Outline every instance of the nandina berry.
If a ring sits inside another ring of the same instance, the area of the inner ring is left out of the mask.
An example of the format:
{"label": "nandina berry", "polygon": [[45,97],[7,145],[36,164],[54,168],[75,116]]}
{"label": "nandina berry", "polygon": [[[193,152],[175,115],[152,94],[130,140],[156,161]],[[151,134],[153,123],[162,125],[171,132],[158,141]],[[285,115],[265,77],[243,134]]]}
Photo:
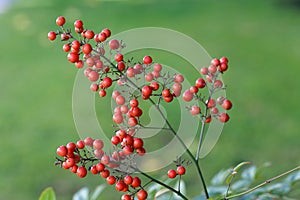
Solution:
{"label": "nandina berry", "polygon": [[74,23],[74,27],[78,28],[82,28],[83,27],[83,23],[82,20],[76,20]]}
{"label": "nandina berry", "polygon": [[132,146],[134,141],[134,140],[132,136],[127,134],[125,138],[124,137],[122,142],[126,145],[128,145]]}
{"label": "nandina berry", "polygon": [[71,172],[76,173],[77,173],[78,166],[76,165],[72,166],[71,168],[69,168]]}
{"label": "nandina berry", "polygon": [[180,93],[182,89],[182,87],[181,83],[174,83],[172,86],[173,91],[177,93],[178,91]]}
{"label": "nandina berry", "polygon": [[230,110],[232,108],[232,104],[230,100],[226,99],[222,102],[221,106],[226,110]]}
{"label": "nandina berry", "polygon": [[59,146],[57,149],[56,153],[58,153],[56,154],[62,157],[66,156],[68,152],[68,150],[66,146]]}
{"label": "nandina berry", "polygon": [[121,200],[133,200],[133,198],[128,194],[124,194],[123,196],[122,194]]}
{"label": "nandina berry", "polygon": [[105,97],[106,95],[106,91],[104,90],[100,90],[99,93],[100,98],[101,97]]}
{"label": "nandina berry", "polygon": [[122,191],[126,186],[124,185],[126,185],[123,180],[118,180],[116,183],[115,187],[117,191]]}
{"label": "nandina berry", "polygon": [[80,61],[75,62],[75,67],[79,69],[82,68],[83,68],[84,65],[82,60],[78,60]]}
{"label": "nandina berry", "polygon": [[64,44],[63,46],[63,50],[64,52],[68,52],[72,49],[71,48],[70,44]]}
{"label": "nandina berry", "polygon": [[167,97],[171,95],[171,93],[169,89],[164,89],[162,92],[162,96],[165,97]]}
{"label": "nandina berry", "polygon": [[70,36],[68,34],[64,33],[60,35],[61,39],[61,41],[65,41],[69,40]]}
{"label": "nandina berry", "polygon": [[205,122],[206,123],[210,123],[212,119],[210,115],[206,117]]}
{"label": "nandina berry", "polygon": [[129,67],[126,71],[127,78],[128,77],[130,77],[131,78],[135,76],[135,70],[131,67]]}
{"label": "nandina berry", "polygon": [[153,71],[155,71],[160,72],[162,69],[162,65],[158,63],[157,63],[153,65]]}
{"label": "nandina berry", "polygon": [[124,178],[124,183],[128,185],[131,185],[133,181],[133,180],[132,176],[128,175],[127,174]]}
{"label": "nandina berry", "polygon": [[201,110],[199,106],[195,105],[193,105],[190,110],[190,112],[192,115],[196,115],[200,114]]}
{"label": "nandina berry", "polygon": [[224,83],[220,80],[216,80],[213,85],[215,89],[216,88],[222,88],[223,84]]}
{"label": "nandina berry", "polygon": [[77,141],[76,145],[78,149],[83,149],[85,146],[85,142],[82,140],[78,140],[80,141]]}
{"label": "nandina berry", "polygon": [[120,143],[120,138],[117,136],[113,136],[111,139],[112,144],[117,145]]}
{"label": "nandina berry", "polygon": [[194,94],[196,94],[198,91],[199,90],[198,87],[195,86],[191,86],[190,88],[190,92]]}
{"label": "nandina berry", "polygon": [[161,76],[160,72],[156,71],[153,71],[151,72],[152,74],[155,78],[159,78]]}
{"label": "nandina berry", "polygon": [[120,95],[116,97],[116,100],[115,100],[118,105],[123,105],[125,102],[125,97],[121,95]]}
{"label": "nandina berry", "polygon": [[87,43],[83,45],[82,48],[82,52],[85,54],[90,54],[91,53],[93,49],[91,45]]}
{"label": "nandina berry", "polygon": [[228,68],[228,64],[226,63],[221,63],[219,67],[219,71],[222,72],[226,71]]}
{"label": "nandina berry", "polygon": [[[110,40],[109,45],[110,49],[114,50],[119,48],[119,44],[120,45],[118,40],[115,39],[111,39],[113,40]],[[105,32],[104,34],[106,35]]]}
{"label": "nandina berry", "polygon": [[132,107],[136,107],[140,104],[139,103],[137,99],[134,99],[130,100],[130,106]]}
{"label": "nandina berry", "polygon": [[108,176],[106,179],[107,183],[110,185],[111,185],[115,184],[116,180],[117,179],[113,176]]}
{"label": "nandina berry", "polygon": [[110,29],[106,28],[101,31],[103,34],[104,32],[107,38],[111,36],[111,32]]}
{"label": "nandina berry", "polygon": [[184,79],[183,75],[179,74],[178,74],[174,76],[174,82],[177,83],[181,83],[185,80]]}
{"label": "nandina berry", "polygon": [[132,187],[135,188],[139,187],[141,185],[141,181],[139,177],[134,177],[131,184]]}
{"label": "nandina berry", "polygon": [[208,73],[208,68],[207,67],[203,67],[200,69],[200,73],[203,75],[207,75]]}
{"label": "nandina berry", "polygon": [[155,81],[156,82],[151,82],[150,86],[153,91],[157,91],[159,88],[159,83]]}
{"label": "nandina berry", "polygon": [[104,151],[101,149],[95,149],[93,152],[96,159],[101,159],[104,154]]}
{"label": "nandina berry", "polygon": [[95,139],[93,143],[93,144],[94,149],[101,149],[105,146],[104,145],[103,141],[99,139]]}
{"label": "nandina berry", "polygon": [[125,63],[121,61],[122,62],[118,62],[117,65],[117,67],[119,71],[123,71],[126,67]]}
{"label": "nandina berry", "polygon": [[207,105],[208,108],[212,108],[216,106],[216,102],[215,99],[212,98],[208,100]]}
{"label": "nandina berry", "polygon": [[78,53],[70,52],[67,57],[69,62],[74,63],[79,61],[79,54]]}
{"label": "nandina berry", "polygon": [[99,33],[98,36],[97,41],[104,42],[107,38],[106,34],[103,32]]}
{"label": "nandina berry", "polygon": [[107,155],[103,155],[101,159],[101,163],[104,163],[102,164],[107,165],[110,161],[110,157]]}
{"label": "nandina berry", "polygon": [[87,174],[87,169],[83,166],[79,167],[78,166],[77,172],[77,176],[81,178],[84,178]]}
{"label": "nandina berry", "polygon": [[211,114],[215,114],[215,115],[219,113],[219,109],[216,107],[214,107],[210,109]]}
{"label": "nandina berry", "polygon": [[145,75],[145,79],[147,82],[151,82],[154,78],[153,74],[152,73],[148,73]]}
{"label": "nandina berry", "polygon": [[145,56],[143,59],[143,63],[147,65],[152,63],[152,57],[150,56]]}
{"label": "nandina berry", "polygon": [[143,111],[138,107],[134,107],[130,109],[130,113],[128,113],[132,116],[136,117],[140,117],[143,113]]}
{"label": "nandina berry", "polygon": [[100,172],[100,174],[103,178],[107,178],[110,174],[110,171],[106,169],[104,169],[104,170]]}
{"label": "nandina berry", "polygon": [[223,105],[222,104],[225,99],[223,96],[221,96],[217,98],[217,102],[219,105]]}
{"label": "nandina berry", "polygon": [[127,105],[122,105],[120,108],[122,114],[126,114],[127,113],[129,109]]}
{"label": "nandina berry", "polygon": [[120,139],[121,141],[125,138],[127,134],[125,130],[121,129],[122,130],[118,130],[116,133],[116,134]]}
{"label": "nandina berry", "polygon": [[56,23],[58,26],[63,26],[64,25],[66,21],[64,17],[63,16],[59,16],[58,18],[57,16]]}
{"label": "nandina berry", "polygon": [[112,80],[110,77],[106,77],[102,80],[101,84],[103,88],[107,88],[111,86],[113,81]]}
{"label": "nandina berry", "polygon": [[195,83],[195,86],[199,88],[204,88],[206,85],[206,83],[204,79],[202,78],[198,78]]}
{"label": "nandina berry", "polygon": [[184,175],[186,171],[186,170],[184,166],[178,166],[176,172],[177,170],[177,174],[180,175]]}
{"label": "nandina berry", "polygon": [[177,175],[176,171],[174,169],[170,169],[167,174],[168,174],[168,177],[172,179],[176,177]]}
{"label": "nandina berry", "polygon": [[143,86],[142,91],[142,95],[148,97],[152,94],[152,88],[150,86],[146,85],[147,86]]}
{"label": "nandina berry", "polygon": [[81,44],[78,40],[74,40],[71,44],[71,48],[74,49],[80,49]]}
{"label": "nandina berry", "polygon": [[105,165],[104,164],[99,162],[99,163],[96,164],[96,167],[97,171],[101,172],[105,169]]}
{"label": "nandina berry", "polygon": [[56,39],[56,33],[52,31],[48,33],[48,39],[52,41]]}
{"label": "nandina berry", "polygon": [[210,65],[208,68],[208,71],[213,74],[216,73],[217,69],[218,68],[214,65]]}
{"label": "nandina berry", "polygon": [[142,139],[140,138],[134,138],[133,141],[133,148],[138,149],[143,147],[144,143]]}
{"label": "nandina berry", "polygon": [[93,145],[94,139],[90,138],[92,137],[88,137],[84,139],[85,146],[86,145],[92,147]]}
{"label": "nandina berry", "polygon": [[227,113],[220,113],[219,116],[219,121],[223,123],[224,123],[228,121],[230,117],[229,116]]}
{"label": "nandina berry", "polygon": [[86,30],[84,33],[84,37],[88,39],[93,39],[95,34],[94,33],[92,30]]}
{"label": "nandina berry", "polygon": [[128,125],[131,127],[136,126],[138,124],[138,120],[134,117],[130,117],[128,120]]}
{"label": "nandina berry", "polygon": [[137,64],[133,67],[135,71],[135,74],[141,74],[142,73],[144,69],[142,65],[141,64]]}
{"label": "nandina berry", "polygon": [[96,166],[95,165],[90,167],[90,172],[93,174],[98,174],[99,171],[98,171]]}
{"label": "nandina berry", "polygon": [[73,142],[69,142],[66,146],[68,150],[68,152],[74,152],[74,151],[76,148],[76,144]]}
{"label": "nandina berry", "polygon": [[220,57],[220,63],[222,64],[223,63],[227,64],[228,63],[228,59],[226,57],[222,57],[221,59]]}
{"label": "nandina berry", "polygon": [[121,53],[117,53],[114,57],[115,61],[118,62],[123,61],[123,55]]}
{"label": "nandina berry", "polygon": [[190,90],[186,90],[183,94],[182,98],[183,98],[184,101],[189,102],[193,99],[193,93],[190,92]]}
{"label": "nandina berry", "polygon": [[148,193],[143,189],[141,189],[137,194],[137,196],[138,200],[143,200],[147,199]]}
{"label": "nandina berry", "polygon": [[90,71],[89,75],[88,73],[88,79],[92,82],[94,82],[98,80],[99,79],[99,75],[98,72],[91,70],[93,71]]}
{"label": "nandina berry", "polygon": [[146,150],[142,147],[137,149],[136,148],[136,153],[141,156],[143,156],[146,152]]}
{"label": "nandina berry", "polygon": [[220,65],[220,60],[216,58],[215,58],[211,60],[211,65],[215,66],[216,67]]}
{"label": "nandina berry", "polygon": [[94,83],[90,85],[90,90],[94,92],[98,91],[99,87],[98,84]]}
{"label": "nandina berry", "polygon": [[173,101],[173,95],[168,96],[164,97],[163,96],[164,101],[168,103]]}

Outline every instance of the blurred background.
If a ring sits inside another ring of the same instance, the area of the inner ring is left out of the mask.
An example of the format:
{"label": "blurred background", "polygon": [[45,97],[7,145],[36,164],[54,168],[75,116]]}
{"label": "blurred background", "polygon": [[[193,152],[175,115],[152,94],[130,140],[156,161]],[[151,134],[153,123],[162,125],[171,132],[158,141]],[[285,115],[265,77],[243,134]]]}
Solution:
{"label": "blurred background", "polygon": [[[72,116],[72,87],[77,70],[67,62],[59,42],[51,43],[47,38],[47,33],[52,30],[56,30],[55,20],[60,14],[67,18],[69,25],[79,18],[85,22],[85,27],[100,31],[108,26],[114,34],[133,28],[151,26],[169,28],[184,33],[198,41],[208,52],[213,57],[227,56],[230,60],[229,72],[223,78],[228,86],[227,95],[234,102],[230,123],[226,124],[218,143],[211,153],[201,161],[207,181],[220,169],[229,167],[247,159],[257,165],[269,162],[273,165],[263,173],[267,177],[272,176],[299,164],[300,146],[299,122],[300,118],[300,91],[300,80],[297,75],[300,71],[300,8],[299,1],[279,0],[262,1],[258,0],[247,1],[229,0],[225,1],[213,0],[171,0],[167,1],[101,0],[64,1],[56,0],[41,1],[35,0],[0,0],[0,81],[1,85],[0,106],[1,159],[0,164],[0,199],[19,199],[28,200],[37,199],[41,191],[48,186],[53,186],[57,193],[58,199],[69,199],[81,187],[87,186],[92,189],[103,182],[100,177],[90,176],[84,179],[79,179],[72,174],[53,166],[54,157],[57,146],[78,139]],[[196,195],[200,188],[190,187],[188,193],[192,196]],[[192,175],[185,178],[189,183],[193,182]],[[111,193],[103,199],[112,199]],[[158,173],[165,174],[165,170]]]}

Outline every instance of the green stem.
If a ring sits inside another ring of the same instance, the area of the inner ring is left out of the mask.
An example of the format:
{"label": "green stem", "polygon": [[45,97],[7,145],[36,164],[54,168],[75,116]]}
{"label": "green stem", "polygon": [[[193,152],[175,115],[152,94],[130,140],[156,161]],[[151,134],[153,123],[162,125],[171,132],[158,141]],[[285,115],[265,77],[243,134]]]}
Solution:
{"label": "green stem", "polygon": [[251,192],[272,182],[282,177],[291,173],[300,169],[300,166],[298,166],[294,168],[279,175],[267,180],[260,184],[250,189],[240,193],[227,197],[220,199],[220,200],[224,199],[222,200],[227,200],[242,196]]}

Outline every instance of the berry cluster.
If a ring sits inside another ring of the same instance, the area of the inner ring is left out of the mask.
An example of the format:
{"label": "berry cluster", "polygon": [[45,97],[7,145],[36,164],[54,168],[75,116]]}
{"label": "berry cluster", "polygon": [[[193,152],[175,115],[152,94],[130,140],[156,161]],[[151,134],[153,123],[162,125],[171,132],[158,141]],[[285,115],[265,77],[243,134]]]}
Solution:
{"label": "berry cluster", "polygon": [[[121,199],[126,200],[133,199],[135,195],[139,200],[147,199],[148,194],[144,188],[146,184],[142,185],[140,178],[132,175],[137,169],[134,162],[135,156],[143,156],[146,152],[143,139],[136,134],[141,128],[145,128],[140,119],[144,112],[140,105],[144,101],[149,102],[158,109],[161,102],[169,103],[181,95],[184,76],[180,74],[171,74],[159,63],[154,63],[151,56],[147,55],[140,61],[134,61],[133,58],[127,59],[121,52],[125,45],[122,41],[115,39],[110,39],[111,32],[107,27],[97,33],[92,30],[85,29],[82,21],[77,19],[74,23],[75,36],[71,30],[64,27],[66,19],[61,16],[56,19],[56,24],[61,28],[55,32],[48,32],[48,38],[52,41],[59,37],[64,43],[62,48],[67,54],[68,61],[75,64],[75,68],[84,68],[84,76],[91,82],[90,90],[98,93],[100,97],[106,97],[108,89],[114,85],[122,88],[121,90],[117,89],[112,92],[112,98],[115,103],[112,119],[115,124],[115,131],[111,138],[113,152],[109,154],[103,151],[104,144],[102,140],[88,137],[75,143],[71,142],[57,148],[57,155],[61,157],[56,159],[56,164],[75,173],[81,178],[86,177],[88,170],[93,174],[100,174],[109,185],[115,185],[116,191],[125,192]],[[220,59],[213,59],[209,67],[201,67],[201,73],[206,79],[198,78],[193,86],[183,92],[182,99],[188,103],[195,99],[198,103],[188,107],[191,114],[201,116],[204,122],[209,123],[214,116],[222,122],[226,122],[230,119],[226,112],[219,112],[220,107],[225,110],[231,109],[232,105],[231,101],[221,96],[215,99],[213,95],[224,88],[220,75],[228,69],[228,59],[224,57]],[[186,173],[184,162],[178,161],[176,170],[172,169],[168,171],[168,178],[180,177]],[[203,87],[209,90],[209,96],[205,99],[200,91]],[[150,177],[151,181],[160,182]],[[177,190],[172,191],[182,196]],[[199,102],[204,106],[201,110]],[[169,186],[164,186],[172,190]],[[174,130],[173,134],[177,136]]]}
{"label": "berry cluster", "polygon": [[[120,164],[122,164],[122,161],[128,152],[128,150],[119,151],[115,151],[110,155],[104,153],[103,149],[104,145],[102,140],[98,139],[93,139],[90,137],[88,137],[83,140],[80,140],[75,143],[70,142],[66,145],[59,146],[56,152],[58,156],[63,158],[56,158],[56,165],[60,165],[62,168],[67,169],[74,173],[76,173],[79,178],[84,178],[89,170],[91,174],[99,175],[106,180],[107,184],[111,185],[115,185],[115,190],[122,192],[127,192],[127,194],[124,194],[121,199],[124,200],[131,200],[135,195],[139,200],[143,200],[147,198],[147,193],[142,186],[142,182],[140,178],[136,176],[132,177],[130,173],[122,171],[119,168]],[[142,148],[143,144],[141,139],[138,138],[132,141],[132,145],[138,149]],[[117,137],[120,137],[119,133]],[[87,149],[86,147],[91,148]],[[128,138],[128,134],[126,138]]]}
{"label": "berry cluster", "polygon": [[[189,102],[194,99],[200,102],[205,106],[202,110],[198,104],[190,106],[188,109],[192,115],[201,115],[207,124],[211,121],[212,117],[216,117],[220,122],[224,123],[229,120],[229,115],[225,112],[220,112],[217,106],[218,105],[225,110],[229,110],[233,107],[231,101],[227,99],[222,96],[220,96],[216,99],[212,96],[220,90],[225,89],[223,82],[220,79],[220,74],[224,73],[228,68],[228,59],[225,57],[218,59],[216,58],[212,59],[211,63],[209,67],[202,67],[200,70],[201,74],[205,76],[205,79],[199,78],[195,81],[195,85],[191,86],[189,89],[185,90],[182,97],[184,101]],[[207,87],[209,94],[208,99],[201,96],[200,90]]]}

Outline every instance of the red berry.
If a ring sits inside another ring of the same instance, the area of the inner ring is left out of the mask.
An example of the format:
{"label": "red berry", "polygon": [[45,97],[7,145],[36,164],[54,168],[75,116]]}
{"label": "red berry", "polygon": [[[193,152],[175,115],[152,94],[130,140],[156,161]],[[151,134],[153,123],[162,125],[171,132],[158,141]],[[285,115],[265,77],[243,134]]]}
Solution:
{"label": "red berry", "polygon": [[111,185],[115,184],[116,180],[117,179],[113,176],[108,176],[106,179],[107,183]]}
{"label": "red berry", "polygon": [[98,91],[99,87],[98,84],[94,83],[90,85],[90,90],[94,92]]}
{"label": "red berry", "polygon": [[208,100],[210,101],[207,102],[207,106],[208,108],[212,108],[216,106],[216,101],[212,98]]}
{"label": "red berry", "polygon": [[142,147],[137,149],[136,148],[136,153],[141,156],[143,156],[146,152],[146,150]]}
{"label": "red berry", "polygon": [[58,153],[56,154],[62,157],[66,156],[68,152],[68,150],[66,146],[59,146],[57,149],[56,153]]}
{"label": "red berry", "polygon": [[101,159],[101,163],[104,163],[102,164],[107,165],[110,161],[110,157],[107,155],[103,155]]}
{"label": "red berry", "polygon": [[63,51],[68,52],[72,49],[71,48],[70,44],[64,44],[63,47]]}
{"label": "red berry", "polygon": [[195,86],[199,88],[204,88],[206,85],[206,83],[204,79],[202,78],[198,78],[196,81]]}
{"label": "red berry", "polygon": [[104,178],[106,178],[110,175],[110,171],[106,169],[104,169],[101,173],[100,171],[100,175]]}
{"label": "red berry", "polygon": [[162,96],[165,97],[167,97],[171,95],[171,93],[169,89],[164,89],[162,92]]}
{"label": "red berry", "polygon": [[224,83],[220,80],[216,80],[213,85],[215,89],[216,88],[222,88],[223,84]]}
{"label": "red berry", "polygon": [[178,166],[176,172],[177,170],[177,174],[180,175],[184,175],[186,171],[186,170],[184,166]]}
{"label": "red berry", "polygon": [[189,102],[193,99],[193,93],[190,92],[190,90],[186,90],[183,94],[182,98],[183,98],[184,101]]}
{"label": "red berry", "polygon": [[220,57],[220,63],[224,63],[227,64],[228,63],[228,59],[226,57],[222,57],[221,59]]}
{"label": "red berry", "polygon": [[141,181],[139,177],[134,177],[132,181],[131,187],[132,186],[134,188],[139,187],[141,185]]}
{"label": "red berry", "polygon": [[106,34],[103,32],[99,33],[98,36],[97,41],[104,42],[107,38]]}
{"label": "red berry", "polygon": [[227,70],[228,68],[228,64],[226,63],[221,63],[221,65],[219,67],[219,71],[223,72]]}
{"label": "red berry", "polygon": [[202,67],[200,70],[201,74],[203,75],[207,75],[208,73],[208,68],[206,67]]}
{"label": "red berry", "polygon": [[97,171],[101,172],[105,169],[105,165],[102,163],[97,163],[96,166]]}
{"label": "red berry", "polygon": [[151,82],[150,86],[152,90],[157,91],[159,88],[159,83],[157,82]]}
{"label": "red berry", "polygon": [[93,145],[94,139],[90,138],[92,137],[88,137],[84,139],[85,146],[86,145],[92,147]]}
{"label": "red berry", "polygon": [[133,198],[128,194],[124,194],[123,196],[122,194],[121,200],[132,200]]}
{"label": "red berry", "polygon": [[111,86],[113,81],[112,80],[110,77],[106,77],[102,80],[101,84],[103,88],[107,88]]}
{"label": "red berry", "polygon": [[216,114],[214,115],[218,114],[219,111],[217,107],[214,107],[210,109],[211,114]]}
{"label": "red berry", "polygon": [[74,26],[77,28],[82,28],[83,26],[83,22],[81,20],[77,20],[74,22]]}
{"label": "red berry", "polygon": [[104,32],[107,38],[111,36],[111,32],[110,29],[106,28],[101,31],[103,34]]}
{"label": "red berry", "polygon": [[142,95],[148,97],[152,94],[152,88],[151,87],[146,85],[147,86],[143,86],[142,91]]}
{"label": "red berry", "polygon": [[226,110],[230,110],[232,108],[232,104],[230,100],[225,99],[222,103],[221,106]]}
{"label": "red berry", "polygon": [[122,191],[126,186],[124,185],[126,185],[123,180],[119,180],[118,182],[117,180],[115,187],[117,191]]}
{"label": "red berry", "polygon": [[114,113],[113,118],[114,123],[119,124],[121,124],[123,121],[123,116],[120,114],[115,114]]}
{"label": "red berry", "polygon": [[171,96],[163,97],[164,101],[168,103],[173,101],[173,95],[169,95]]}
{"label": "red berry", "polygon": [[152,59],[151,56],[145,56],[143,59],[143,63],[146,64],[151,64],[152,63]]}
{"label": "red berry", "polygon": [[212,119],[211,116],[207,116],[209,117],[206,117],[205,122],[206,123],[210,123]]}
{"label": "red berry", "polygon": [[73,152],[74,152],[74,151],[76,148],[76,144],[73,142],[69,142],[66,146],[68,150],[68,151]]}
{"label": "red berry", "polygon": [[63,16],[59,16],[56,20],[56,24],[59,26],[63,26],[64,25],[66,21],[64,17]]}
{"label": "red berry", "polygon": [[83,140],[78,140],[80,141],[77,141],[76,145],[78,149],[83,149],[85,146],[85,144]]}
{"label": "red berry", "polygon": [[139,103],[137,99],[134,99],[130,100],[130,106],[132,107],[136,107],[140,104]]}
{"label": "red berry", "polygon": [[92,82],[94,82],[98,80],[99,79],[99,75],[98,72],[92,70],[92,72],[91,70],[88,74],[88,79]]}
{"label": "red berry", "polygon": [[128,125],[132,127],[137,125],[138,124],[138,120],[134,117],[130,117],[128,120]]}
{"label": "red berry", "polygon": [[153,65],[153,71],[155,71],[160,72],[162,69],[162,65],[158,63],[157,63]]}
{"label": "red berry", "polygon": [[78,53],[70,52],[67,57],[69,62],[74,63],[79,61],[79,54]]}
{"label": "red berry", "polygon": [[133,148],[138,149],[143,147],[144,143],[142,139],[140,138],[134,138],[133,141]]}
{"label": "red berry", "polygon": [[83,166],[79,167],[78,166],[77,172],[77,176],[81,178],[84,178],[87,174],[87,169]]}
{"label": "red berry", "polygon": [[168,172],[168,177],[172,179],[176,177],[177,175],[176,171],[174,169],[170,169]]}
{"label": "red berry", "polygon": [[100,90],[99,93],[100,98],[101,97],[105,97],[106,95],[106,91],[104,90]]}
{"label": "red berry", "polygon": [[110,39],[109,46],[112,50],[118,49],[120,44],[119,45],[119,41],[115,39],[112,39],[111,41]]}
{"label": "red berry", "polygon": [[86,30],[84,33],[84,37],[88,39],[93,39],[95,34],[94,33],[92,30]]}
{"label": "red berry", "polygon": [[77,173],[78,166],[76,165],[75,165],[71,167],[70,170],[71,172],[76,173]]}
{"label": "red berry", "polygon": [[56,39],[56,33],[52,31],[48,33],[48,39],[53,41],[54,40]]}
{"label": "red berry", "polygon": [[194,94],[196,94],[198,91],[198,87],[194,86],[191,86],[190,88],[190,92]]}
{"label": "red berry", "polygon": [[114,57],[115,61],[118,62],[123,61],[123,55],[121,53],[117,53]]}
{"label": "red berry", "polygon": [[193,105],[190,110],[190,112],[192,115],[196,115],[200,114],[201,110],[199,106],[195,105]]}
{"label": "red berry", "polygon": [[132,176],[128,175],[124,177],[124,180],[125,184],[130,185],[132,184],[133,180]]}
{"label": "red berry", "polygon": [[119,71],[123,71],[126,67],[125,63],[121,61],[122,62],[118,62],[117,65],[117,67]]}
{"label": "red berry", "polygon": [[113,136],[111,139],[112,144],[117,145],[120,143],[120,138],[117,136]]}
{"label": "red berry", "polygon": [[179,74],[177,74],[176,76],[175,74],[174,81],[176,83],[181,83],[185,80],[184,79],[183,75]]}
{"label": "red berry", "polygon": [[82,52],[85,54],[90,54],[91,53],[93,49],[91,45],[87,43],[83,45],[82,48]]}
{"label": "red berry", "polygon": [[135,70],[131,67],[129,67],[126,72],[127,77],[134,77],[135,75]]}
{"label": "red berry", "polygon": [[124,105],[125,101],[125,97],[121,95],[117,96],[115,100],[118,105]]}
{"label": "red berry", "polygon": [[228,114],[226,113],[220,113],[219,117],[219,121],[223,123],[227,122],[229,119],[230,118]]}
{"label": "red berry", "polygon": [[213,60],[212,58],[211,65],[212,65],[216,67],[220,65],[220,60],[216,58],[214,58]]}
{"label": "red berry", "polygon": [[215,65],[211,65],[208,67],[208,71],[213,74],[217,71],[217,67]]}
{"label": "red berry", "polygon": [[98,174],[98,170],[97,170],[96,166],[91,166],[90,171],[92,174]]}
{"label": "red berry", "polygon": [[147,199],[148,194],[145,190],[141,189],[137,194],[137,196],[138,200],[143,200]]}
{"label": "red berry", "polygon": [[93,144],[94,149],[101,149],[105,146],[104,145],[103,141],[99,139],[95,139],[93,143]]}

